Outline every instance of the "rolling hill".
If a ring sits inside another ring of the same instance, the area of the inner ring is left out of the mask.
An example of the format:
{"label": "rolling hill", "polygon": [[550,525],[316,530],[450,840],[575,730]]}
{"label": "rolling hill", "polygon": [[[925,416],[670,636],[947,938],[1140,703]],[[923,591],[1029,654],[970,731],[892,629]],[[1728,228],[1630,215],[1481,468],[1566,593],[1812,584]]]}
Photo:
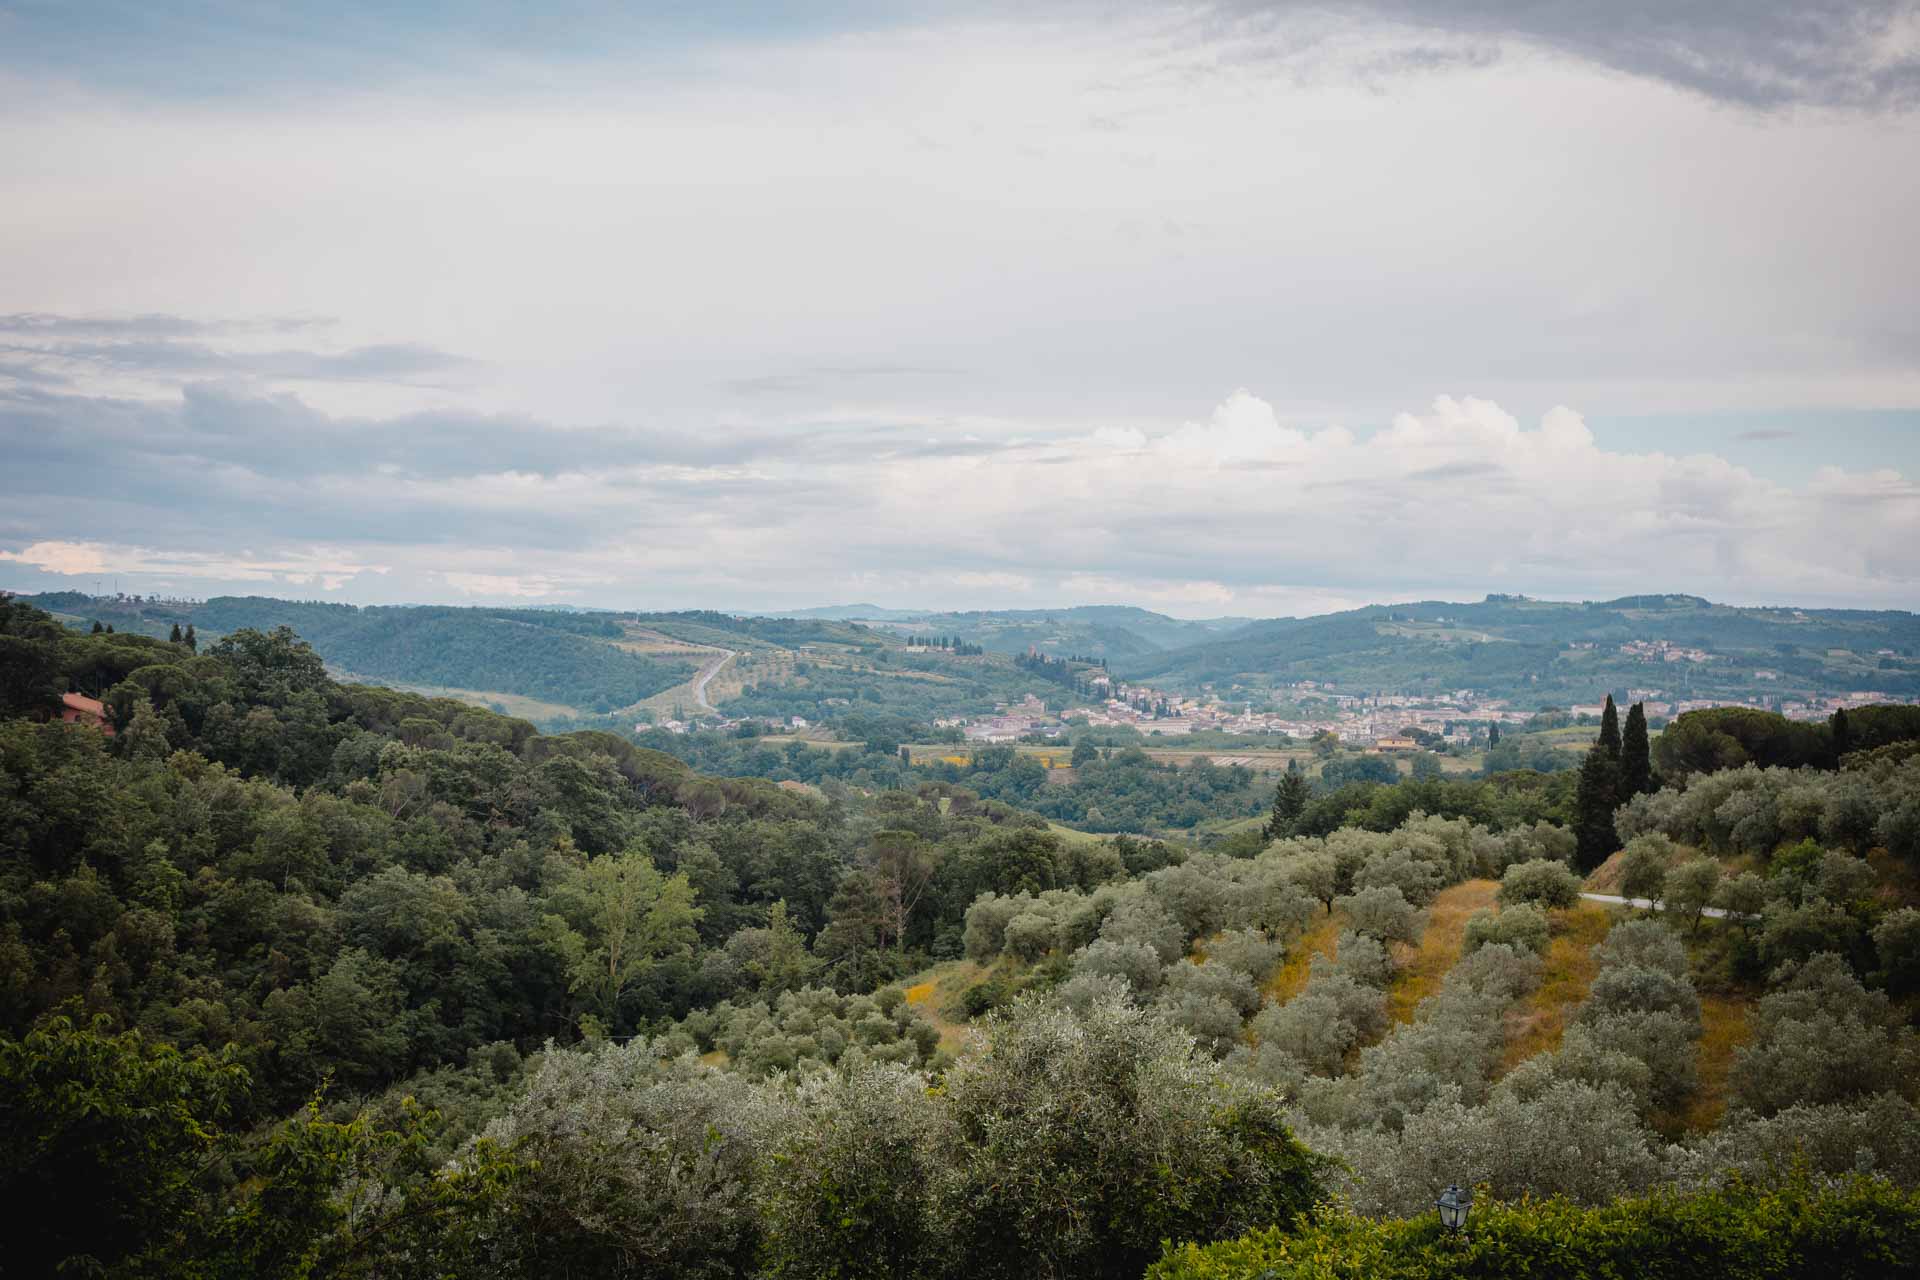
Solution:
{"label": "rolling hill", "polygon": [[1920,617],[1908,612],[1736,607],[1687,596],[1639,596],[1598,603],[1563,603],[1491,595],[1479,603],[1426,602],[1371,607],[1324,616],[1255,622],[1229,634],[1114,662],[1114,671],[1126,678],[1184,690],[1209,684],[1255,691],[1306,679],[1356,690],[1420,694],[1462,689],[1534,702],[1592,701],[1601,690],[1651,687],[1689,698],[1786,697],[1818,691],[1876,690],[1896,696],[1920,695]]}

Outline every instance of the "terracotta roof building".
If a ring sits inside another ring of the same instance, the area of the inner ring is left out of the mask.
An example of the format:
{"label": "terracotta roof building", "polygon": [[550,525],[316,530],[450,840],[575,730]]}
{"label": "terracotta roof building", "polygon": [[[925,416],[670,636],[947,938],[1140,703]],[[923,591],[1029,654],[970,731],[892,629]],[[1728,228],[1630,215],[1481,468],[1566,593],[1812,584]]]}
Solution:
{"label": "terracotta roof building", "polygon": [[62,694],[60,717],[63,723],[85,725],[99,729],[110,736],[115,732],[108,720],[102,701],[73,692]]}

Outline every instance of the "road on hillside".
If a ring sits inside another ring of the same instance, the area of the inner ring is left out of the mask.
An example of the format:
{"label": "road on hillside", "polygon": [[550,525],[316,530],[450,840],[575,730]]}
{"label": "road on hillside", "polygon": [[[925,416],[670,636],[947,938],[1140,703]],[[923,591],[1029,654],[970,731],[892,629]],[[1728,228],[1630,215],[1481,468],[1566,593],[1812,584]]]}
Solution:
{"label": "road on hillside", "polygon": [[[1580,897],[1586,900],[1616,905],[1625,905],[1644,910],[1665,910],[1665,904],[1642,898],[1629,899],[1620,896],[1585,892],[1581,892]],[[1715,918],[1725,918],[1729,915],[1725,909],[1714,907],[1704,907],[1701,913],[1704,917]]]}
{"label": "road on hillside", "polygon": [[700,708],[708,712],[717,713],[717,709],[707,699],[706,692],[708,685],[723,667],[736,656],[736,651],[722,649],[720,655],[703,668],[696,680],[694,690],[696,701]]}

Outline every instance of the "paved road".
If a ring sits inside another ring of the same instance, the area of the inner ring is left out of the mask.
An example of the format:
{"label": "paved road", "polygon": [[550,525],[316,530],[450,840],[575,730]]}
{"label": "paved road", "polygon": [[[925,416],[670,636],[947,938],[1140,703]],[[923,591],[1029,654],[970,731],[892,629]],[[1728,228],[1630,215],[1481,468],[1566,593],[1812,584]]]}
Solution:
{"label": "paved road", "polygon": [[728,650],[720,650],[721,656],[707,665],[696,679],[694,692],[697,703],[705,711],[717,713],[717,709],[707,700],[706,691],[709,683],[728,662],[736,656],[736,651]]}
{"label": "paved road", "polygon": [[[1645,910],[1666,910],[1665,904],[1659,904],[1647,899],[1628,899],[1620,896],[1583,892],[1580,897],[1587,900],[1617,905],[1626,905]],[[1729,913],[1724,909],[1713,907],[1705,907],[1702,912],[1704,916],[1712,918],[1726,918]]]}

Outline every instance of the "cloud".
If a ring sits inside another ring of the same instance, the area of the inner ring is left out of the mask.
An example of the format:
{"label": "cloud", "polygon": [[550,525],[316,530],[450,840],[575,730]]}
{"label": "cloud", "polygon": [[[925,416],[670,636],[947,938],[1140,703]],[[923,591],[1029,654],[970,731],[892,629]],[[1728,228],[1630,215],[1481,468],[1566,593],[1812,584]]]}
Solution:
{"label": "cloud", "polygon": [[[133,406],[43,393],[5,442],[30,462],[0,479],[0,558],[56,576],[150,575],[197,583],[312,582],[363,600],[570,598],[601,605],[793,606],[856,592],[883,602],[985,605],[1136,601],[1187,614],[1249,613],[1488,590],[1596,598],[1663,589],[1745,601],[1906,605],[1920,592],[1920,487],[1899,470],[1823,468],[1797,486],[1765,479],[1713,453],[1626,453],[1603,448],[1578,412],[1559,406],[1528,426],[1490,399],[1445,396],[1367,436],[1338,425],[1283,425],[1270,402],[1242,389],[1191,422],[1120,428],[1032,423],[954,448],[920,449],[936,422],[767,424],[726,458],[704,431],[567,431],[526,419],[337,419],[290,397]],[[541,453],[542,468],[505,465]],[[98,459],[114,460],[104,487]]]}
{"label": "cloud", "polygon": [[[273,382],[368,382],[419,383],[430,375],[444,377],[473,372],[477,362],[419,343],[378,343],[334,349],[257,348],[259,335],[279,336],[328,323],[288,317],[251,321],[198,320],[180,316],[155,314],[121,318],[16,312],[0,317],[0,353],[6,357],[6,373],[19,381],[69,382],[82,375],[112,375],[172,378],[242,378]],[[212,345],[209,339],[224,339],[222,346]]]}
{"label": "cloud", "polygon": [[48,540],[34,543],[17,552],[0,549],[0,560],[63,576],[90,577],[116,575],[180,578],[304,586],[316,584],[334,592],[364,573],[386,574],[389,566],[360,561],[339,551],[321,548],[287,550],[268,557],[234,553],[169,550],[97,542]]}
{"label": "cloud", "polygon": [[[1561,0],[1335,0],[1331,13],[1396,23],[1406,32],[1377,66],[1415,70],[1486,60],[1488,41],[1529,45],[1745,107],[1771,109],[1800,105],[1866,111],[1903,110],[1920,104],[1920,5],[1906,0],[1630,0],[1605,5]],[[1289,37],[1278,48],[1292,60],[1300,57],[1302,24],[1311,32],[1324,26],[1329,6],[1292,0],[1221,0],[1212,10],[1252,22],[1279,25]]]}

